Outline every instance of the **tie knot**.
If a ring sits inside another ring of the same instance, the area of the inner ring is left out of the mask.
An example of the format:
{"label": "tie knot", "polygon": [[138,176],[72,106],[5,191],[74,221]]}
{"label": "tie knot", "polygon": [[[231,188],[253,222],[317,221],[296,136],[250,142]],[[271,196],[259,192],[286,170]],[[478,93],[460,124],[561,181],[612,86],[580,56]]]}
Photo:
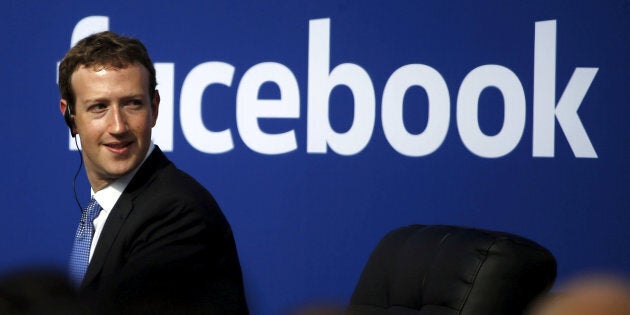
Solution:
{"label": "tie knot", "polygon": [[100,212],[101,208],[100,206],[94,197],[93,196],[90,202],[85,209],[86,213],[86,218],[87,222],[91,223],[98,214]]}

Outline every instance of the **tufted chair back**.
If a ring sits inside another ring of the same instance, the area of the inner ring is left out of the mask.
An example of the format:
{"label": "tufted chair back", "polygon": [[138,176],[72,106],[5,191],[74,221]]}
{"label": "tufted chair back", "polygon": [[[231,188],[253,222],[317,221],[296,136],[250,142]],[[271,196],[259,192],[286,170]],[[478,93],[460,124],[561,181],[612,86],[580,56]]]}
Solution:
{"label": "tufted chair back", "polygon": [[556,262],[553,256],[547,249],[528,239],[508,233],[454,226],[412,225],[393,230],[384,237],[373,251],[359,279],[346,314],[353,315],[521,315],[533,300],[552,286],[556,275]]}

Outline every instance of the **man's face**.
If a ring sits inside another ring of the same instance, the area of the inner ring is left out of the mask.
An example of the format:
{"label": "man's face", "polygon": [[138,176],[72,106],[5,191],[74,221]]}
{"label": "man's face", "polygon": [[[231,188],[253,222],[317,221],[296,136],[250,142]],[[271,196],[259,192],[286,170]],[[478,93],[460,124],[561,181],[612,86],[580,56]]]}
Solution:
{"label": "man's face", "polygon": [[[75,97],[75,111],[74,120],[76,131],[80,136],[87,176],[93,189],[98,191],[134,169],[142,162],[149,148],[151,139],[151,130],[157,120],[159,101],[159,96],[156,92],[152,102],[150,97],[148,71],[141,64],[133,64],[121,69],[108,67],[88,68],[82,66],[71,75],[71,83]],[[64,112],[68,102],[62,99],[59,108]]]}

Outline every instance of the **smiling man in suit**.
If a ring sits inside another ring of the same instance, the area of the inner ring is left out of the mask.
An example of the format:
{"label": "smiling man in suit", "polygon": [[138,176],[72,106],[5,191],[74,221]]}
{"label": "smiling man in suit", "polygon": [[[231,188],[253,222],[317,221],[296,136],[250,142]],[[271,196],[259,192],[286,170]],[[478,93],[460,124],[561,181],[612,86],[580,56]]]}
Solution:
{"label": "smiling man in suit", "polygon": [[71,257],[70,271],[81,295],[98,309],[119,312],[198,312],[206,314],[247,314],[240,264],[230,226],[210,193],[190,176],[175,167],[151,140],[151,131],[157,120],[160,98],[156,86],[155,69],[144,45],[138,40],[118,35],[109,31],[92,35],[80,41],[64,57],[59,68],[60,109],[73,135],[79,134],[86,173],[91,186],[92,200],[82,215]]}

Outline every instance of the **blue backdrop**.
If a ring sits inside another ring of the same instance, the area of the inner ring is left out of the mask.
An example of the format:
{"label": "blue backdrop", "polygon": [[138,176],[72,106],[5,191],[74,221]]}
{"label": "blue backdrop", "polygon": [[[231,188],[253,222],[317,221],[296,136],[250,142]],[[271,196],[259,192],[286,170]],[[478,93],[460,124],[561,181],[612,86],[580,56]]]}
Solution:
{"label": "blue backdrop", "polygon": [[[559,281],[590,270],[630,271],[629,117],[630,93],[630,5],[626,0],[594,1],[213,1],[115,1],[104,4],[81,1],[5,1],[0,4],[1,48],[0,88],[3,99],[0,128],[4,138],[1,154],[0,273],[31,265],[65,266],[79,214],[72,191],[72,177],[79,163],[77,153],[69,147],[68,132],[58,108],[56,66],[77,36],[92,29],[107,29],[139,38],[145,43],[158,67],[162,103],[157,142],[180,168],[192,174],[213,193],[230,221],[235,233],[252,314],[274,314],[308,302],[330,299],[347,301],[371,250],[387,230],[412,223],[465,225],[507,231],[526,236],[549,248],[559,260]],[[89,187],[83,171],[77,183],[80,199],[89,199]]]}

